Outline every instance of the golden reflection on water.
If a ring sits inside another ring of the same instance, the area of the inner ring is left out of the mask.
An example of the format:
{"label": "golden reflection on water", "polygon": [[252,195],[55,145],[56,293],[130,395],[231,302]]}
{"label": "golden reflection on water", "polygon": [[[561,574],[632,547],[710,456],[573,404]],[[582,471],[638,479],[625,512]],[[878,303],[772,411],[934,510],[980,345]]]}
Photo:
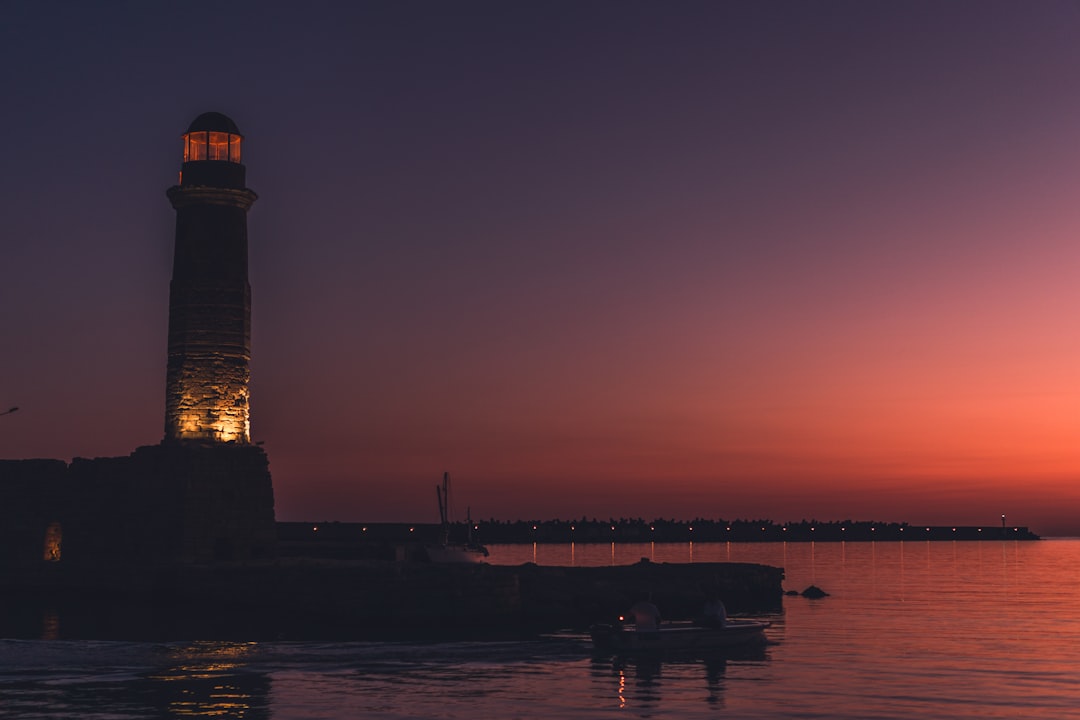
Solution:
{"label": "golden reflection on water", "polygon": [[244,665],[246,658],[254,652],[258,645],[254,642],[197,641],[186,645],[173,648],[170,653],[177,664],[162,674],[153,677],[154,679],[169,681],[214,677],[222,673],[236,670]]}
{"label": "golden reflection on water", "polygon": [[167,708],[172,715],[179,717],[215,717],[244,718],[257,701],[251,688],[244,688],[236,675],[245,665],[258,646],[256,642],[228,642],[198,641],[170,649],[172,665],[148,679],[180,687],[177,699],[169,700]]}
{"label": "golden reflection on water", "polygon": [[41,640],[56,640],[60,638],[60,620],[58,612],[53,608],[48,608],[43,610]]}

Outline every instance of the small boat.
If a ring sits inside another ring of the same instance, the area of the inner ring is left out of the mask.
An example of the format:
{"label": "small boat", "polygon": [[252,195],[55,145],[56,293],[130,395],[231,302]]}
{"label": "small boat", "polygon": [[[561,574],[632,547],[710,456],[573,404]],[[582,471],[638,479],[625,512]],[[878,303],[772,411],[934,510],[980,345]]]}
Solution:
{"label": "small boat", "polygon": [[589,630],[595,648],[599,650],[623,652],[674,651],[682,652],[746,646],[765,641],[764,630],[770,623],[751,620],[730,619],[723,626],[706,627],[690,623],[671,623],[662,625],[655,631],[639,631],[634,628],[613,624],[595,624]]}
{"label": "small boat", "polygon": [[442,542],[438,545],[430,545],[425,548],[429,561],[436,563],[480,563],[485,561],[489,554],[487,548],[472,539],[472,533],[471,508],[467,512],[467,542],[451,542],[450,537],[449,503],[450,483],[449,473],[444,472],[442,485],[436,487],[442,532]]}

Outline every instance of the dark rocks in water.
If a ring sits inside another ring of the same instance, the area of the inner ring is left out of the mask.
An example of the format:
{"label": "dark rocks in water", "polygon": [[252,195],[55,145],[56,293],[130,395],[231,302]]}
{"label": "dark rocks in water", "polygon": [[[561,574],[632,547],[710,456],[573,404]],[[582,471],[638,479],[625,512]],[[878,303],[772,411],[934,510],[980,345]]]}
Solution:
{"label": "dark rocks in water", "polygon": [[799,596],[800,594],[798,591],[794,590],[789,590],[784,593],[787,596]]}
{"label": "dark rocks in water", "polygon": [[804,597],[814,599],[827,597],[829,594],[820,588],[814,585],[810,585],[800,594]]}

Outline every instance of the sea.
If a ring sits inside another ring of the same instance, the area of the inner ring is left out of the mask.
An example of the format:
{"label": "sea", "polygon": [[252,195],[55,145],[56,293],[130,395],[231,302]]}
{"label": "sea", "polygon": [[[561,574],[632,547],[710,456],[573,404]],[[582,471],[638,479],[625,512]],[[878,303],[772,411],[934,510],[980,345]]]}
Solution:
{"label": "sea", "polygon": [[1044,541],[648,544],[508,545],[490,547],[493,564],[602,565],[635,563],[645,556],[654,562],[752,562],[784,567],[786,590],[801,591],[813,584],[829,594],[821,599],[785,596],[782,610],[762,617],[770,622],[764,647],[703,657],[632,658],[595,655],[585,636],[564,633],[518,642],[390,643],[341,642],[221,642],[211,638],[177,643],[63,640],[63,618],[44,618],[42,638],[0,639],[0,718],[106,720],[137,718],[190,718],[302,720],[321,718],[750,718],[908,719],[913,718],[1080,718],[1080,539],[1054,539]]}

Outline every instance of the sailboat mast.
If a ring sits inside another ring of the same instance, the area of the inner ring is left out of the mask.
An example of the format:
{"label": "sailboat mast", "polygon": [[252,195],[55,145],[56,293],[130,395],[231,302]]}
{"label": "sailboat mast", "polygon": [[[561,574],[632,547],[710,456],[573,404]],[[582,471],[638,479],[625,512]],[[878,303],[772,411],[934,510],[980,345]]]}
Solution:
{"label": "sailboat mast", "polygon": [[444,491],[442,487],[436,486],[437,495],[440,517],[440,522],[445,526],[447,523],[447,504],[444,500]]}

